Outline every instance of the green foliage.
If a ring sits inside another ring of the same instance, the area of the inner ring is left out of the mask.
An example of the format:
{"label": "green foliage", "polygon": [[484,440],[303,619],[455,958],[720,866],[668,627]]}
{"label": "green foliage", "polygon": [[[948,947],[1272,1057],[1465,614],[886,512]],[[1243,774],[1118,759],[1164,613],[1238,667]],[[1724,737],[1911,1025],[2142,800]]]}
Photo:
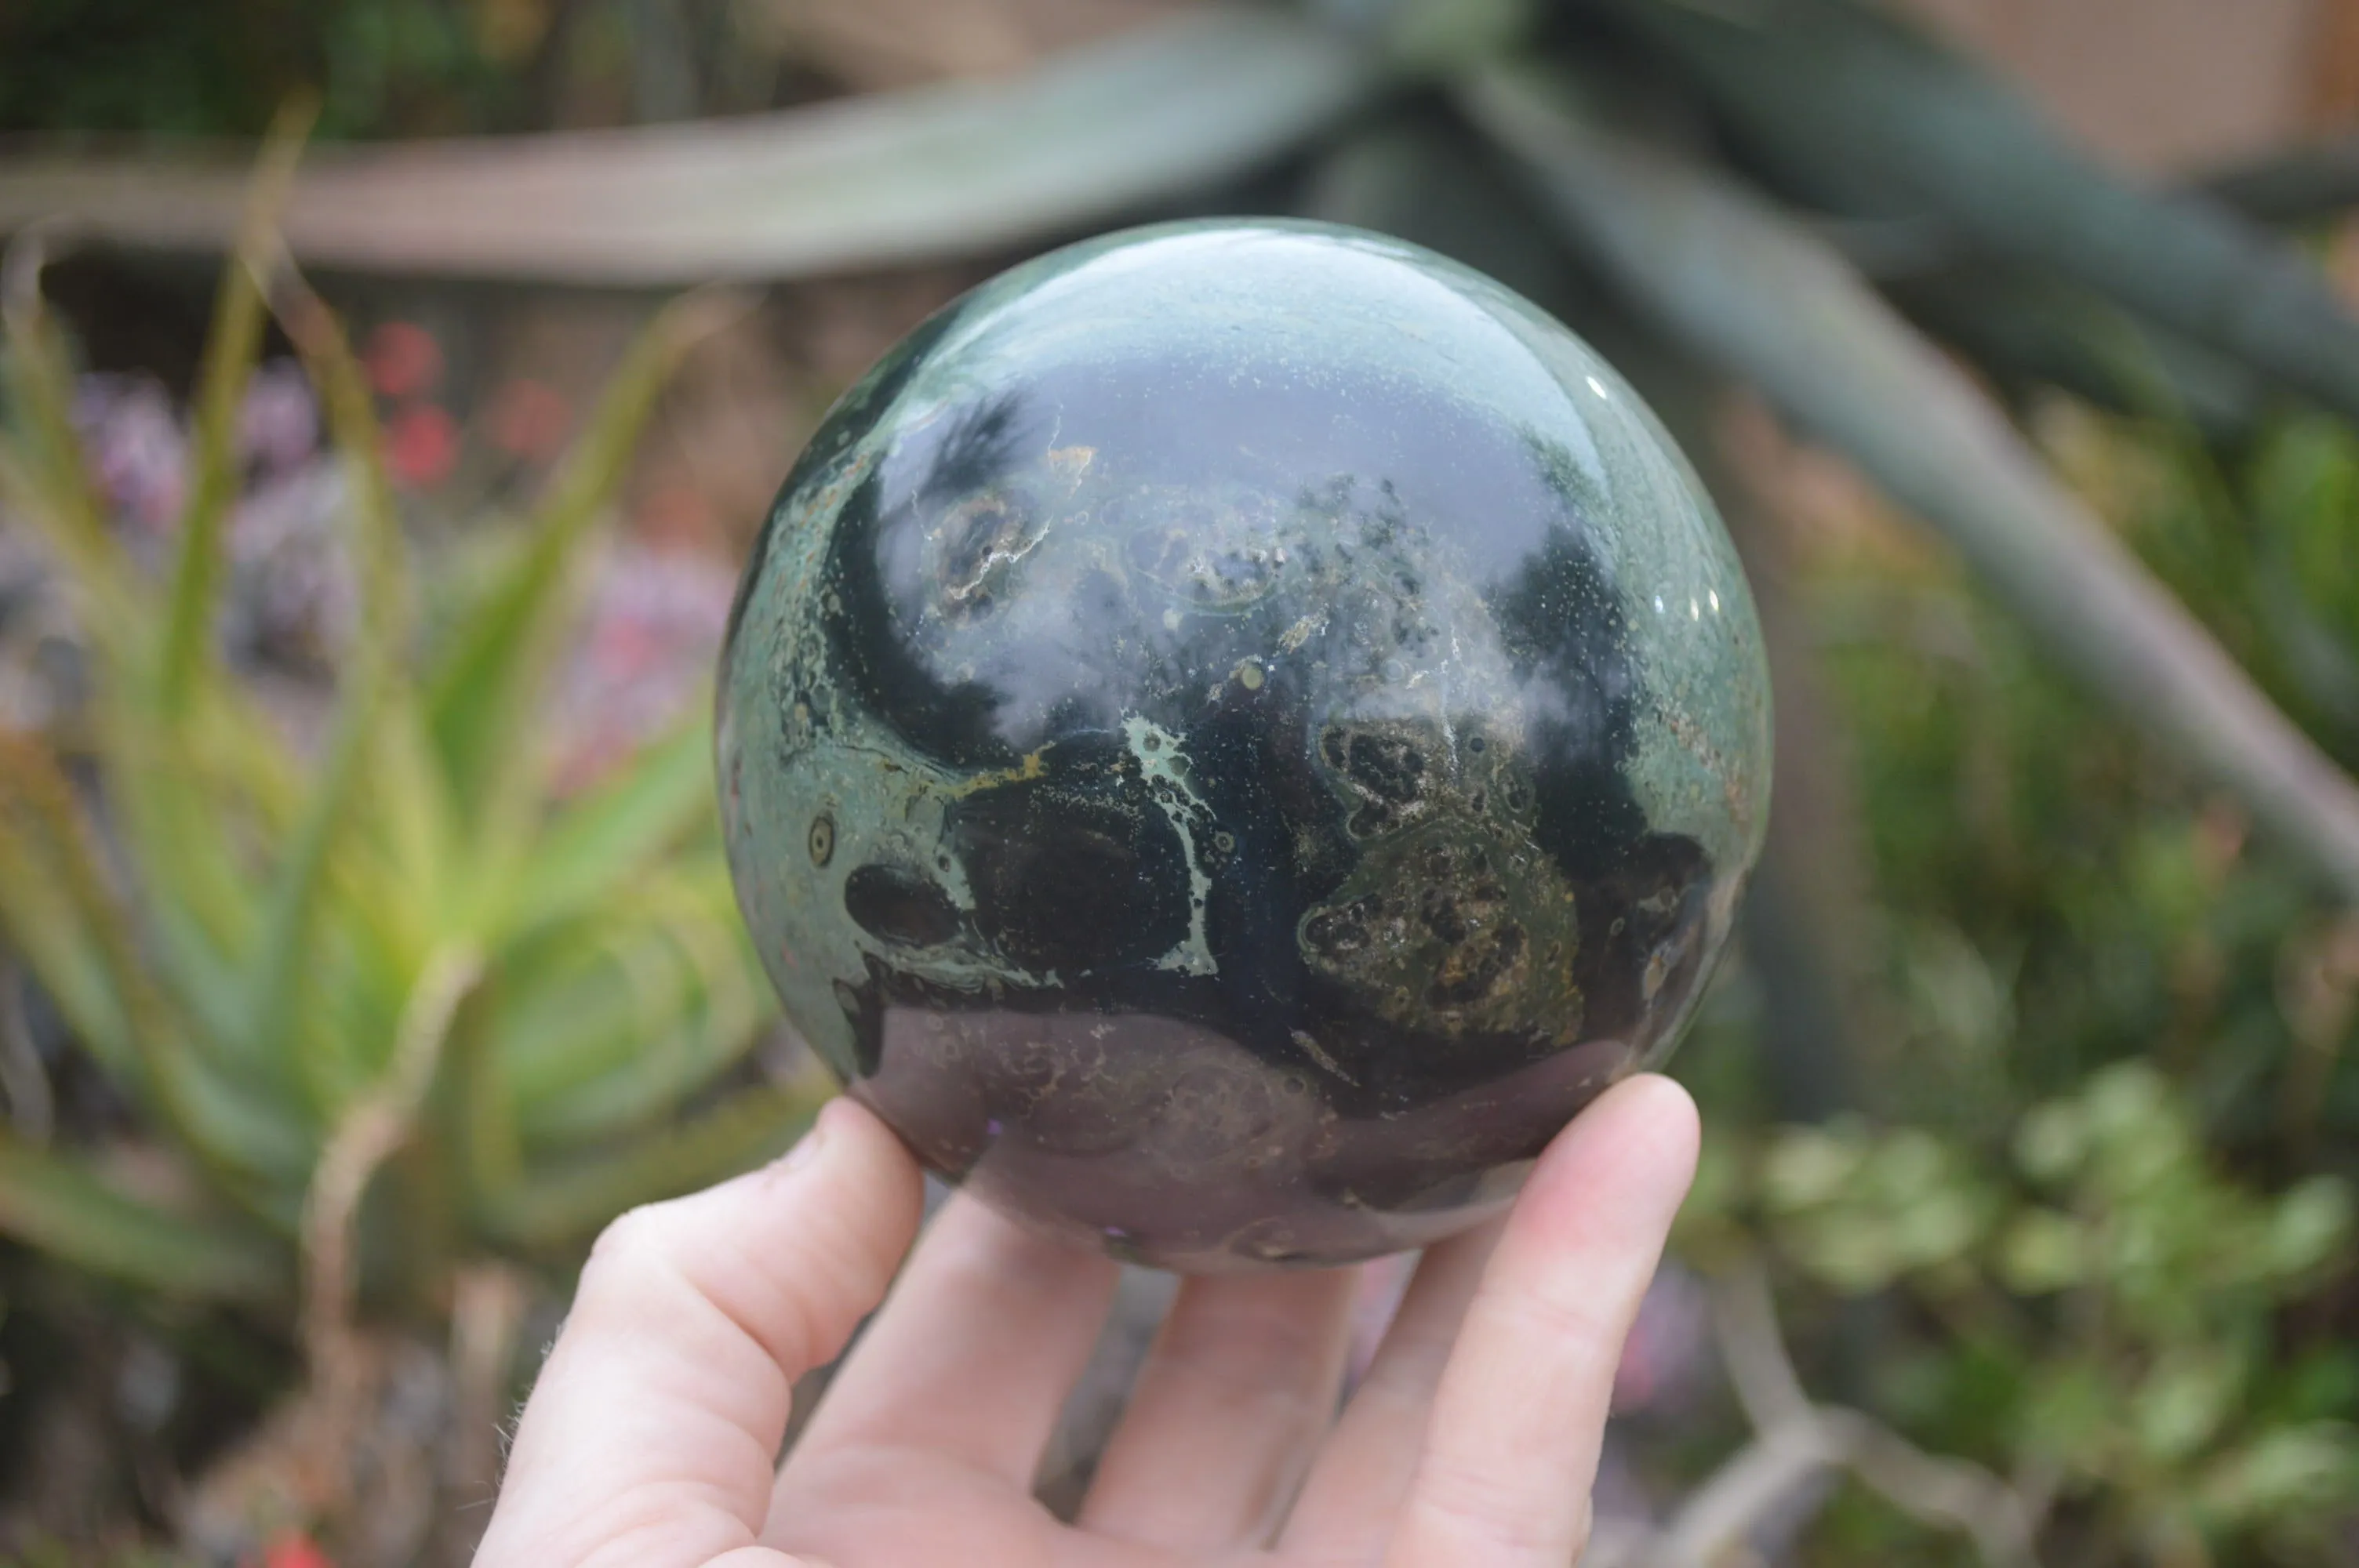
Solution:
{"label": "green foliage", "polygon": [[[2014,622],[1965,585],[1942,556],[1858,522],[1813,541],[1804,581],[1854,760],[1875,898],[1864,932],[1895,1027],[1863,1044],[1859,1112],[1819,1127],[1764,1127],[1745,1085],[1708,1070],[1697,1081],[1715,1132],[1681,1244],[1704,1267],[1764,1248],[1777,1262],[1813,1389],[1855,1399],[1931,1450],[1982,1461],[2041,1507],[2056,1562],[2336,1562],[2359,1490],[2359,1359],[2346,1325],[2359,1275],[2359,1068],[2348,1046],[2359,1006],[2359,951],[2351,917],[2322,899],[2299,860],[2255,839],[2239,811],[2065,682]],[[2061,469],[2323,743],[2347,755],[2355,730],[2304,697],[2277,608],[2293,593],[2314,618],[2319,659],[2359,649],[2348,561],[2359,556],[2359,440],[2303,417],[2277,422],[2242,457],[2218,458],[2166,426],[2099,418],[2074,406],[2037,421]],[[1917,1560],[1926,1539],[1883,1503],[1847,1488],[1811,1535],[1812,1562]],[[1699,1066],[1727,1061],[1708,1036]]]}
{"label": "green foliage", "polygon": [[260,133],[288,97],[307,89],[322,99],[322,131],[332,136],[480,129],[512,114],[519,88],[489,14],[499,9],[458,0],[194,0],[159,6],[138,0],[17,0],[0,11],[0,131],[126,132],[188,136]]}
{"label": "green foliage", "polygon": [[[22,302],[9,322],[10,429],[0,460],[11,510],[34,524],[69,573],[101,675],[88,732],[98,781],[94,804],[49,743],[19,734],[0,741],[0,926],[81,1040],[203,1176],[203,1213],[165,1213],[110,1184],[90,1160],[0,1140],[0,1230],[76,1264],[171,1298],[256,1302],[290,1296],[297,1229],[340,1142],[371,1116],[397,1118],[409,1148],[378,1180],[359,1247],[412,1303],[429,1303],[470,1253],[564,1256],[620,1208],[709,1182],[785,1145],[813,1108],[807,1094],[763,1086],[723,1091],[767,1017],[767,990],[738,923],[716,831],[702,720],[652,746],[579,798],[553,799],[549,753],[534,722],[578,570],[650,401],[714,304],[691,297],[661,314],[625,362],[507,565],[442,637],[417,638],[408,557],[362,374],[326,309],[292,282],[275,302],[316,384],[350,481],[349,548],[359,571],[361,614],[340,671],[334,717],[315,756],[298,751],[210,645],[220,541],[234,486],[197,478],[172,568],[160,580],[130,566],[102,524],[66,420],[64,361],[51,323]],[[216,465],[259,333],[255,246],[232,266],[196,420],[201,461]]]}
{"label": "green foliage", "polygon": [[1920,1127],[1875,1131],[1858,1120],[1774,1131],[1740,1151],[1726,1147],[1684,1221],[1690,1250],[1709,1257],[1748,1228],[1788,1264],[1800,1286],[1847,1298],[1898,1290],[1942,1335],[1930,1358],[1892,1357],[1876,1368],[1885,1402],[1908,1425],[1951,1451],[1977,1451],[2004,1473],[2045,1475],[2061,1506],[2090,1509],[2143,1546],[2167,1554],[2179,1541],[2315,1547],[2359,1491],[2359,1351],[2332,1341],[2288,1345],[2277,1320],[2286,1304],[2353,1281],[2354,1189],[2339,1177],[2315,1176],[2266,1196],[2217,1170],[2183,1096],[2151,1065],[2125,1062],[2095,1074],[2074,1093],[2034,1106],[1998,1156]]}

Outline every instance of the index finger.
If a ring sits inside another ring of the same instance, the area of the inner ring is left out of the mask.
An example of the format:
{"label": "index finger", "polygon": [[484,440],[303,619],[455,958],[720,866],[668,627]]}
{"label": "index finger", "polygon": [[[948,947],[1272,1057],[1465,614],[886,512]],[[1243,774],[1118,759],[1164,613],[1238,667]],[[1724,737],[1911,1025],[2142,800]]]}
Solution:
{"label": "index finger", "polygon": [[1550,1145],[1529,1178],[1485,1269],[1435,1396],[1427,1444],[1386,1558],[1392,1568],[1436,1568],[1475,1562],[1492,1568],[1560,1568],[1573,1558],[1588,1533],[1591,1492],[1620,1350],[1693,1174],[1699,1137],[1696,1109],[1685,1091],[1666,1078],[1643,1075],[1603,1095]]}
{"label": "index finger", "polygon": [[650,1568],[699,1563],[754,1545],[766,1517],[794,1377],[833,1357],[886,1288],[914,1237],[921,1208],[920,1176],[907,1152],[870,1111],[839,1098],[785,1160],[704,1192],[627,1213],[603,1234],[583,1272],[572,1310],[536,1384],[516,1434],[499,1501],[474,1568],[560,1568],[603,1553]]}

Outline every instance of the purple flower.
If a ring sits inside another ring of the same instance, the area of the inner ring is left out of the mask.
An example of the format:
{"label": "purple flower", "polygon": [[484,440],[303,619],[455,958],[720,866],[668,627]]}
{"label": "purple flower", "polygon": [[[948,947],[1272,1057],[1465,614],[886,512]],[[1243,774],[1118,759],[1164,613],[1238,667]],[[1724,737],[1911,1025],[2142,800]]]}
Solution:
{"label": "purple flower", "polygon": [[686,552],[625,545],[614,548],[599,565],[582,633],[558,680],[554,704],[561,788],[580,787],[630,752],[676,724],[712,674],[735,585],[734,573],[712,559]]}
{"label": "purple flower", "polygon": [[287,473],[312,456],[319,445],[321,418],[309,381],[298,362],[278,359],[264,364],[252,375],[240,411],[238,446],[241,456],[259,466],[266,477]]}
{"label": "purple flower", "polygon": [[146,375],[93,374],[82,377],[77,388],[74,418],[93,481],[104,503],[119,520],[151,538],[158,537],[177,521],[186,495],[187,438],[168,395],[158,382]]}
{"label": "purple flower", "polygon": [[224,609],[225,633],[232,645],[249,654],[324,665],[343,650],[357,616],[359,587],[343,523],[349,490],[343,464],[333,456],[320,456],[278,475],[265,478],[238,502],[228,533],[231,588]]}

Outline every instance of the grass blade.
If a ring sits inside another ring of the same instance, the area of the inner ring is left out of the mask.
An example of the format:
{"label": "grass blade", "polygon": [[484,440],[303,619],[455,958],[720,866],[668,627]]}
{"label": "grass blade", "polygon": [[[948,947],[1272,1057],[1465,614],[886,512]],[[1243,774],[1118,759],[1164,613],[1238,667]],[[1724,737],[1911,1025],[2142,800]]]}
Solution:
{"label": "grass blade", "polygon": [[[808,276],[989,253],[1098,222],[1262,168],[1366,103],[1384,84],[1377,61],[1332,32],[1272,8],[1210,5],[1155,29],[1078,49],[1015,81],[942,84],[726,122],[376,149],[322,149],[297,184],[284,228],[300,259],[361,269],[647,286]],[[234,178],[204,164],[47,157],[0,168],[0,232],[55,214],[131,243],[212,249],[228,241],[236,208]]]}
{"label": "grass blade", "polygon": [[1564,80],[1529,70],[1494,67],[1462,88],[1461,105],[1526,171],[1549,211],[1633,301],[1705,357],[1755,383],[1788,416],[1854,460],[1897,500],[1934,524],[2079,677],[2193,767],[2239,795],[2258,819],[2350,897],[2359,900],[2359,790],[2270,701],[2140,562],[2049,473],[2013,427],[1961,371],[1909,328],[1825,242],[1717,176],[1603,128],[1580,113]]}

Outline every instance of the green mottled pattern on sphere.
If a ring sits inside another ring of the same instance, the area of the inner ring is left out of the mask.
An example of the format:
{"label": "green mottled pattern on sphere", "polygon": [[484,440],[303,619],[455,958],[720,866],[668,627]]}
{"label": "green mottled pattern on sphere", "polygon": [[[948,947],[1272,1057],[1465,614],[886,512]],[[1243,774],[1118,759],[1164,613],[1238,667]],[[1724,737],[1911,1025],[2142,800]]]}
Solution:
{"label": "green mottled pattern on sphere", "polygon": [[1413,246],[1331,225],[1244,222],[1163,225],[1080,243],[1014,268],[926,321],[841,402],[800,457],[750,563],[723,661],[718,759],[724,822],[742,906],[792,1021],[927,1162],[1029,1223],[1150,1263],[1191,1270],[1338,1262],[1435,1240],[1504,1204],[1545,1141],[1606,1084],[1669,1053],[1725,938],[1767,812],[1770,717],[1759,634],[1740,568],[1690,470],[1624,381],[1560,324],[1483,276]]}

